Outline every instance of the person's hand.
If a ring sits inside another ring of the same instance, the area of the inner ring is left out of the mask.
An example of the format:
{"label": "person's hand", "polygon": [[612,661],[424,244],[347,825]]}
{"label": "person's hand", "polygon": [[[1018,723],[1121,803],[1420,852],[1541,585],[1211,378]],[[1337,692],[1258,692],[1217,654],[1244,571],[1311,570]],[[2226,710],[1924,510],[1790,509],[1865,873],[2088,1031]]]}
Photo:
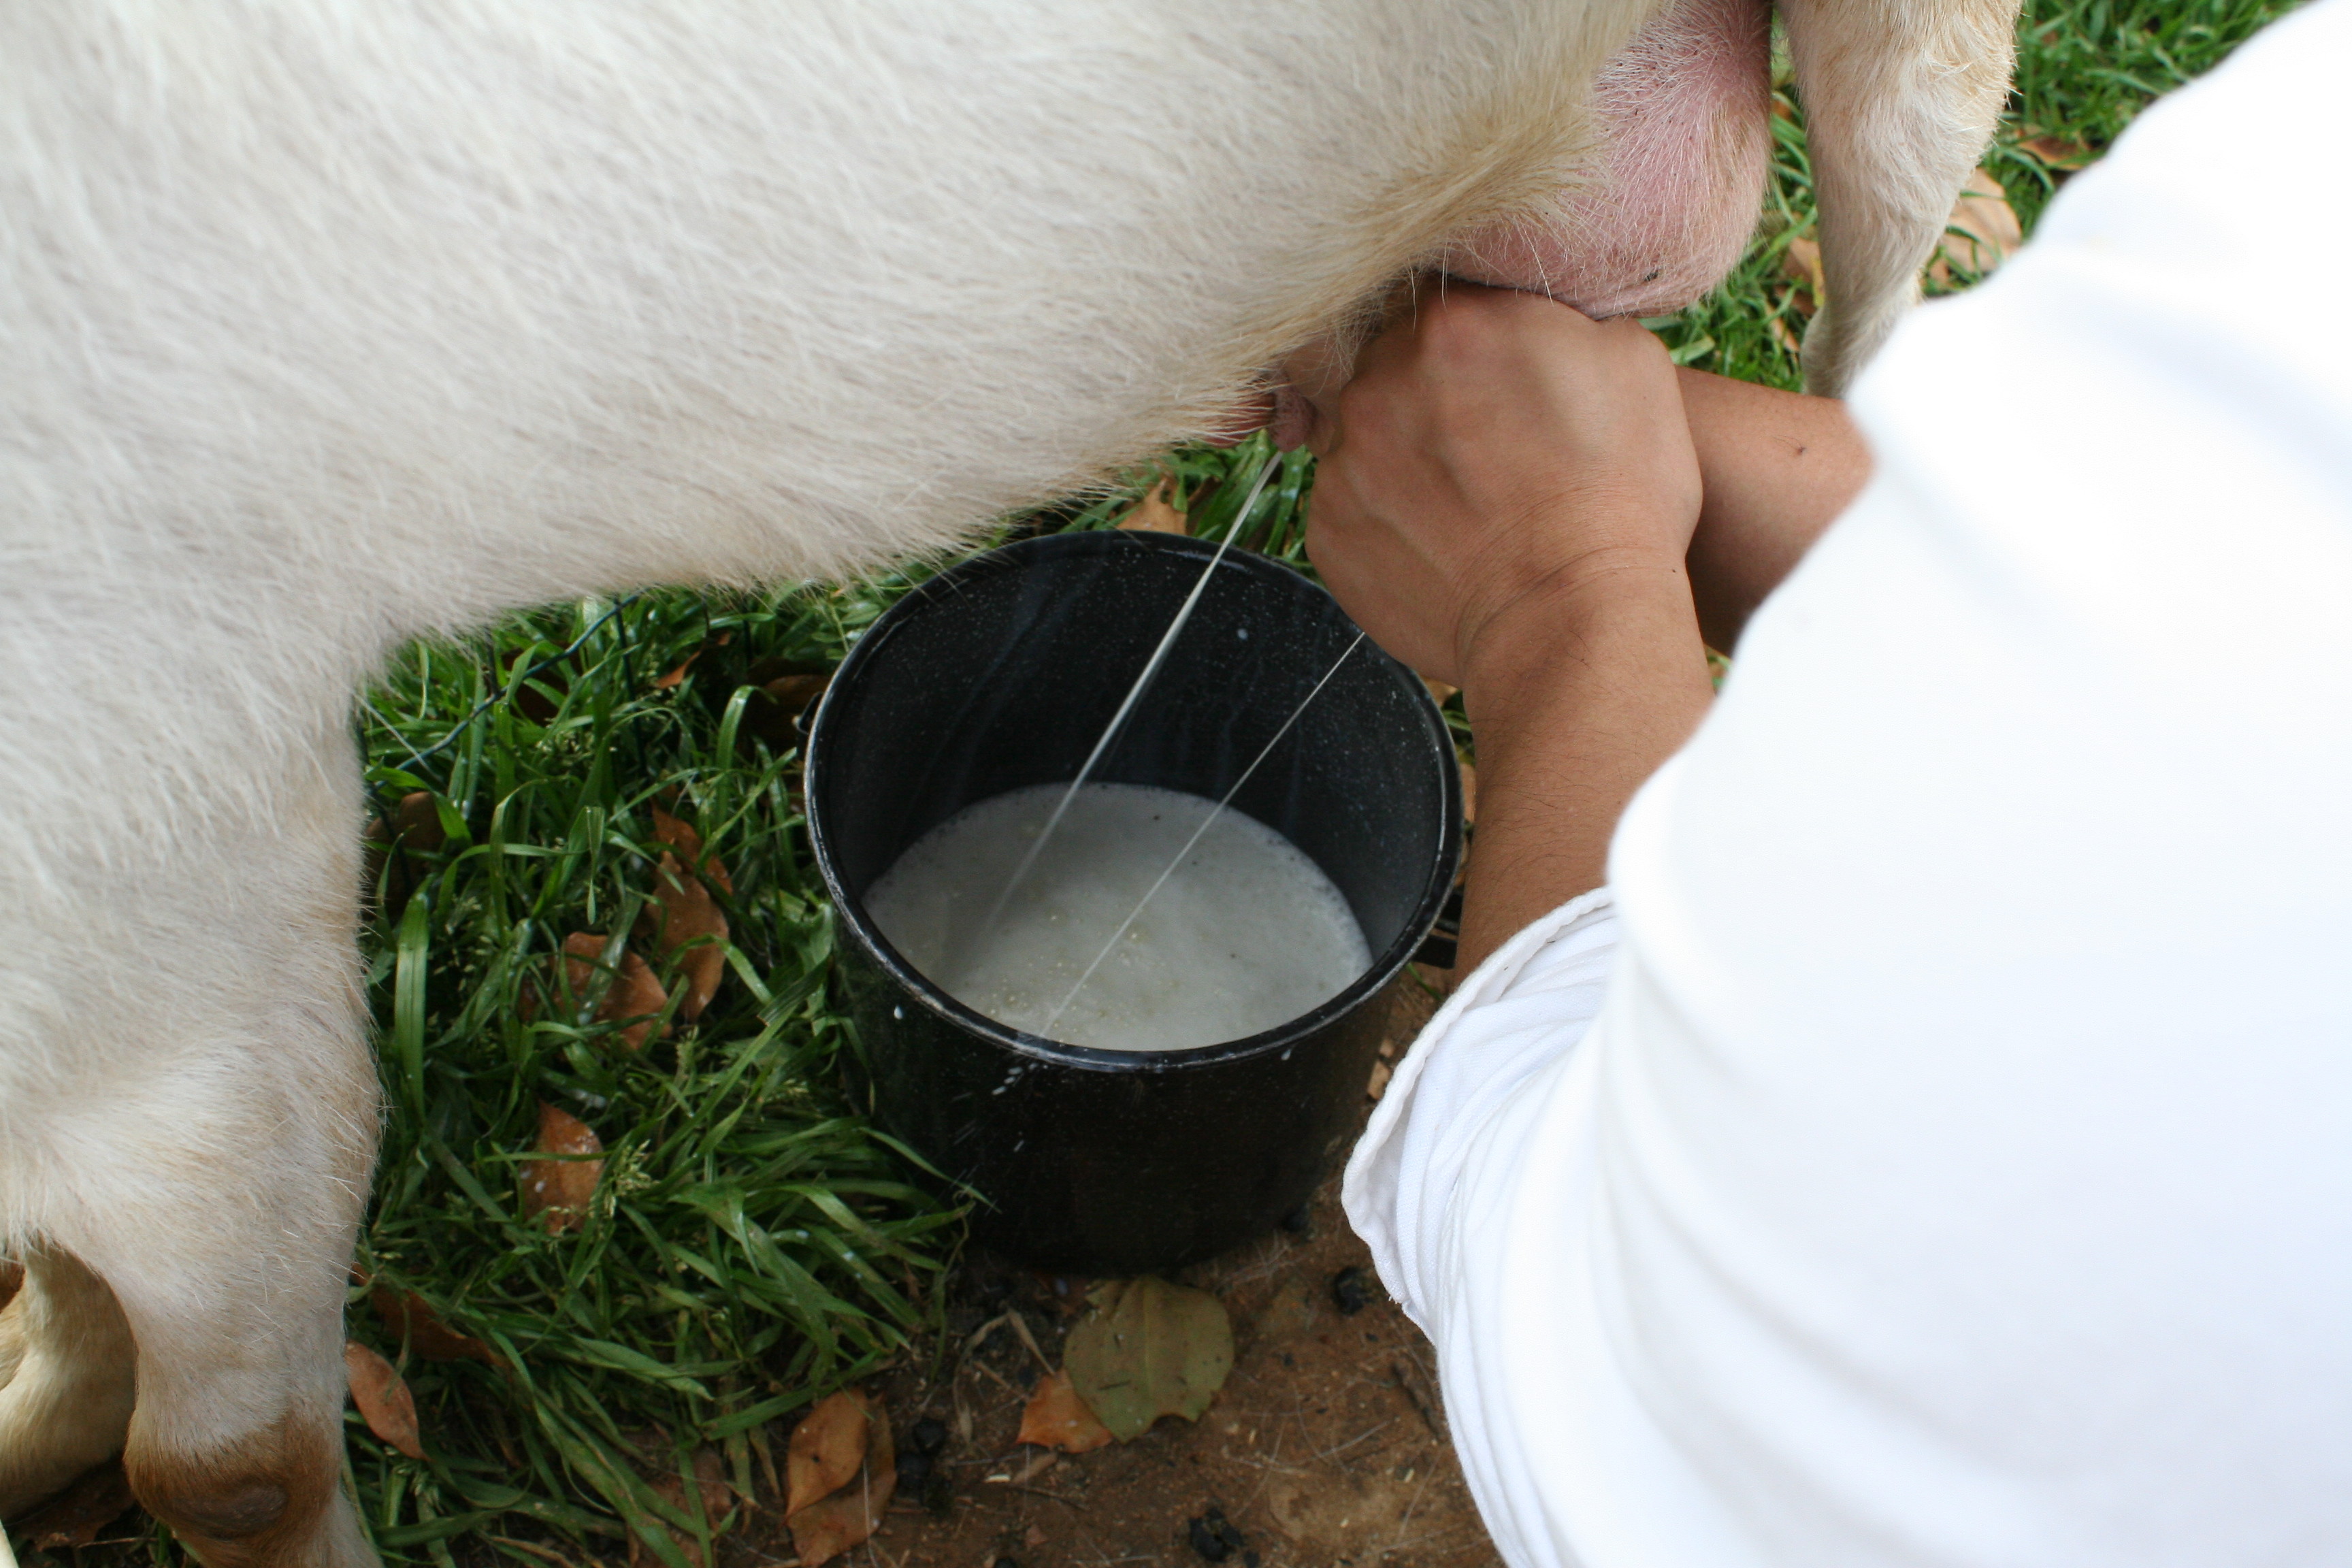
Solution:
{"label": "person's hand", "polygon": [[1540,624],[1561,595],[1592,588],[1612,573],[1679,573],[1701,505],[1700,479],[1674,369],[1658,342],[1633,321],[1595,322],[1549,299],[1433,279],[1366,349],[1344,388],[1318,389],[1311,365],[1292,368],[1315,409],[1307,440],[1320,459],[1308,517],[1307,552],[1334,595],[1377,643],[1426,676],[1462,687],[1481,649],[1509,622]]}

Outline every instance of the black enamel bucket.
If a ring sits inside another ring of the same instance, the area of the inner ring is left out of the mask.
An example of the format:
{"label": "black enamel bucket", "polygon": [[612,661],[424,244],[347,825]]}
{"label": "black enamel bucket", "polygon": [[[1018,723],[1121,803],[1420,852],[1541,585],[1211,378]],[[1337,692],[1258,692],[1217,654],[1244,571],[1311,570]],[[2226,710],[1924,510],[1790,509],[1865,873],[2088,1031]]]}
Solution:
{"label": "black enamel bucket", "polygon": [[[1043,536],[970,559],[929,581],[877,619],[842,664],[811,726],[805,784],[810,839],[840,916],[841,970],[858,1040],[851,1079],[880,1123],[982,1200],[973,1220],[979,1238],[1033,1267],[1096,1276],[1167,1270],[1255,1238],[1307,1199],[1355,1126],[1386,1012],[1384,997],[1444,906],[1460,851],[1460,780],[1446,724],[1419,679],[1363,640],[1236,794],[1232,806],[1276,829],[1319,865],[1350,904],[1375,959],[1369,972],[1313,1012],[1257,1036],[1171,1052],[1124,1052],[1057,1043],[995,1023],[940,991],[898,954],[865,911],[863,895],[910,844],[961,808],[1006,791],[1073,778],[1215,551],[1186,537],[1117,531]],[[1237,549],[1219,564],[1186,628],[1097,767],[1096,778],[1222,797],[1355,639],[1357,629],[1327,593],[1290,568]]]}

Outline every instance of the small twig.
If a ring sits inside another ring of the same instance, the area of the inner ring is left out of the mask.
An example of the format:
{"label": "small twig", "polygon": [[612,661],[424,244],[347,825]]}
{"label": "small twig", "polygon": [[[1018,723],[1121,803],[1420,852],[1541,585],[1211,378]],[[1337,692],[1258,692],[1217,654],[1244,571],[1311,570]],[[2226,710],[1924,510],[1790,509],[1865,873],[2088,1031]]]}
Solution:
{"label": "small twig", "polygon": [[1387,1427],[1395,1424],[1395,1418],[1382,1422],[1344,1443],[1316,1456],[1317,1462],[1327,1462],[1344,1451],[1357,1446]]}
{"label": "small twig", "polygon": [[1391,1542],[1391,1551],[1401,1539],[1431,1480],[1437,1472],[1433,1467],[1422,1476],[1421,1481],[1402,1517]]}
{"label": "small twig", "polygon": [[1017,1399],[1026,1400],[1028,1395],[1011,1383],[1008,1379],[982,1362],[973,1361],[968,1364],[994,1381]]}
{"label": "small twig", "polygon": [[569,1559],[541,1544],[498,1534],[487,1534],[485,1538],[491,1542],[516,1549],[528,1554],[556,1564],[561,1568],[575,1568]]}
{"label": "small twig", "polygon": [[1044,1354],[1024,1316],[1017,1309],[1011,1309],[1005,1315],[1017,1336],[1037,1362],[1042,1371],[1050,1375],[1055,1369]]}

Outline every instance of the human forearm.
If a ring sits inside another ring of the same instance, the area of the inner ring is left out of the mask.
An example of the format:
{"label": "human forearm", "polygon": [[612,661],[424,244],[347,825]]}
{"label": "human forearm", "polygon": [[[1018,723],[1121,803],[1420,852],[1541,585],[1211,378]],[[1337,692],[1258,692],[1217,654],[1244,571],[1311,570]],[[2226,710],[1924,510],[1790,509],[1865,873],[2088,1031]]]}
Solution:
{"label": "human forearm", "polygon": [[1465,973],[1531,921],[1605,880],[1609,839],[1632,793],[1686,739],[1706,711],[1711,694],[1687,578],[1671,563],[1632,563],[1585,574],[1540,598],[1520,603],[1481,635],[1465,668],[1465,700],[1478,734],[1481,808],[1465,892],[1459,962]]}
{"label": "human forearm", "polygon": [[1699,620],[1709,645],[1732,651],[1750,615],[1861,489],[1871,472],[1867,449],[1839,401],[1789,393],[1685,368],[1677,376],[1704,487],[1704,501],[1687,559]]}

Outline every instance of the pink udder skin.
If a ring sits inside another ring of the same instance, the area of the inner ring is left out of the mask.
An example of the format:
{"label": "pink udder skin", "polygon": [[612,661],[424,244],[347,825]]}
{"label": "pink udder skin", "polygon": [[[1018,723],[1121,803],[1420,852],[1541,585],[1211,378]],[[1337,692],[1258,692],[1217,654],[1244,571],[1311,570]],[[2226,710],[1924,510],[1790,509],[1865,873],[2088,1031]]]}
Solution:
{"label": "pink udder skin", "polygon": [[1758,220],[1769,150],[1769,12],[1763,0],[1672,0],[1595,79],[1595,107],[1602,132],[1601,163],[1592,181],[1569,196],[1559,220],[1498,225],[1471,236],[1448,253],[1445,270],[1472,280],[1549,294],[1595,318],[1672,313],[1702,296],[1736,265]]}

